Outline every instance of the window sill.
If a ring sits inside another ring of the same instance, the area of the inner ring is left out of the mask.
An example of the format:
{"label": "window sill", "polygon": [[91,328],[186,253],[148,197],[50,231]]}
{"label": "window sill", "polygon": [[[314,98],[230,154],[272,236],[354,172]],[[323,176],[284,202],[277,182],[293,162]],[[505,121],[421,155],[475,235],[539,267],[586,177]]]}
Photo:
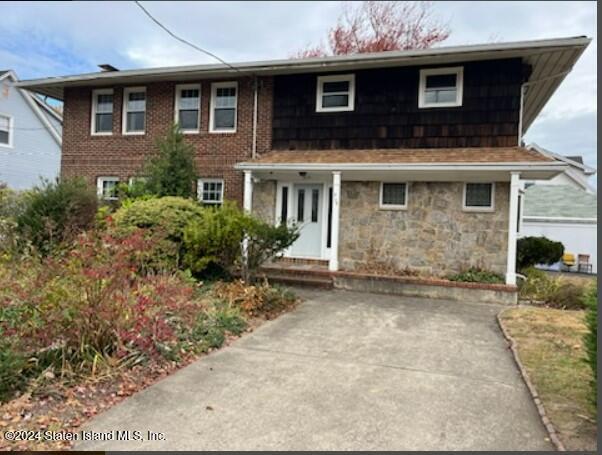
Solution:
{"label": "window sill", "polygon": [[145,131],[141,132],[123,132],[122,135],[125,136],[141,136],[145,135]]}
{"label": "window sill", "polygon": [[189,135],[200,134],[200,130],[180,130],[182,134],[187,135]]}
{"label": "window sill", "polygon": [[407,205],[403,206],[389,205],[379,205],[379,210],[386,211],[407,211]]}
{"label": "window sill", "polygon": [[114,134],[111,132],[93,132],[90,135],[93,137],[112,136]]}
{"label": "window sill", "polygon": [[461,107],[463,103],[459,103],[455,102],[457,103],[445,103],[429,104],[425,104],[419,105],[419,109],[425,109],[440,108],[444,108]]}
{"label": "window sill", "polygon": [[354,107],[350,107],[324,108],[320,107],[316,109],[317,114],[318,113],[341,112],[350,112],[354,111]]}
{"label": "window sill", "polygon": [[237,132],[235,128],[234,130],[209,130],[209,133],[212,134],[234,134]]}
{"label": "window sill", "polygon": [[491,213],[495,212],[495,208],[493,207],[485,207],[481,208],[475,207],[463,207],[463,212],[474,213]]}
{"label": "window sill", "polygon": [[0,148],[11,149],[12,149],[15,147],[11,144],[1,144],[0,142]]}

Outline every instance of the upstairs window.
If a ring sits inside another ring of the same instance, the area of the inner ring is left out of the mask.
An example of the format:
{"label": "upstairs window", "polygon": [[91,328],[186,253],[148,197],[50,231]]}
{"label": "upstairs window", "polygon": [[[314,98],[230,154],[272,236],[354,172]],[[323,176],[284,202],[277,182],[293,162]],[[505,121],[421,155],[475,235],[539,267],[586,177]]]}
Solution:
{"label": "upstairs window", "polygon": [[144,134],[145,130],[146,97],[146,91],[144,87],[140,87],[136,88],[128,88],[124,89],[123,125],[124,134]]}
{"label": "upstairs window", "polygon": [[388,183],[384,182],[381,183],[380,200],[380,208],[385,209],[403,209],[407,208],[407,183]]}
{"label": "upstairs window", "polygon": [[12,117],[4,114],[0,114],[0,146],[12,147],[13,135],[13,121]]}
{"label": "upstairs window", "polygon": [[178,124],[182,132],[187,133],[199,133],[200,115],[200,84],[189,84],[187,85],[176,85],[176,97],[175,120]]}
{"label": "upstairs window", "polygon": [[456,67],[454,68],[441,68],[420,70],[419,99],[419,108],[440,107],[454,107],[462,105],[463,89],[463,67]]}
{"label": "upstairs window", "polygon": [[210,132],[222,133],[223,132],[235,132],[237,121],[237,82],[225,82],[221,83],[212,83],[212,91],[210,117]]}
{"label": "upstairs window", "polygon": [[355,75],[353,74],[344,75],[320,76],[317,80],[317,89],[316,112],[354,111]]}
{"label": "upstairs window", "polygon": [[221,179],[199,179],[198,182],[197,189],[198,197],[199,201],[205,204],[222,204],[223,200],[224,181]]}
{"label": "upstairs window", "polygon": [[113,89],[99,89],[92,92],[92,122],[91,131],[93,135],[108,135],[112,134],[113,124]]}
{"label": "upstairs window", "polygon": [[463,209],[469,211],[494,211],[494,183],[466,183],[464,187],[464,196]]}
{"label": "upstairs window", "polygon": [[117,186],[119,182],[119,177],[98,177],[97,182],[97,191],[99,197],[105,200],[117,200]]}

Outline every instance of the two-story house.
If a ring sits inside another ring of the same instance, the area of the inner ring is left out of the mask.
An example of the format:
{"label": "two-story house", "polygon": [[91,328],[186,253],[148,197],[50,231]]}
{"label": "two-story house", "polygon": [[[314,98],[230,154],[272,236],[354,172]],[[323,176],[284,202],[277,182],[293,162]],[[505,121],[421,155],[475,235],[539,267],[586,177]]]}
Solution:
{"label": "two-story house", "polygon": [[402,272],[407,269],[438,277],[473,266],[505,274],[508,285],[515,285],[515,262],[520,180],[550,179],[565,169],[567,164],[523,146],[521,138],[591,40],[574,38],[436,48],[423,50],[233,64],[234,69],[222,64],[103,72],[23,82],[21,87],[64,100],[64,129],[61,168],[62,176],[85,176],[98,186],[101,195],[110,195],[115,183],[139,176],[144,159],[152,152],[157,137],[163,135],[172,123],[177,121],[197,153],[199,199],[205,203],[219,203],[225,198],[239,200],[245,208],[274,223],[299,223],[302,234],[286,255],[328,265],[328,270],[369,271],[383,263]]}

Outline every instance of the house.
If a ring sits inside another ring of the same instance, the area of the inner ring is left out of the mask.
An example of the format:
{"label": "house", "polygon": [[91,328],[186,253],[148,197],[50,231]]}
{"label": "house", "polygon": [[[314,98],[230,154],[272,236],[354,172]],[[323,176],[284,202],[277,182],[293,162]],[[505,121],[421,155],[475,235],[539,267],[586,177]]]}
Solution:
{"label": "house", "polygon": [[226,198],[240,201],[245,208],[273,223],[297,223],[302,230],[299,238],[286,254],[293,260],[319,265],[334,273],[384,270],[441,277],[473,266],[503,274],[510,289],[514,289],[520,181],[554,178],[570,166],[543,153],[521,146],[523,135],[590,42],[588,37],[434,48],[432,49],[318,58],[102,72],[21,82],[20,87],[64,101],[64,127],[61,175],[84,176],[97,185],[101,196],[112,197],[116,183],[140,176],[142,164],[174,120],[178,123],[197,152],[199,199],[206,204],[219,204]]}
{"label": "house", "polygon": [[14,87],[18,80],[14,71],[10,70],[0,71],[0,181],[15,189],[27,189],[39,183],[41,178],[53,179],[59,174],[60,164],[62,126],[62,116],[38,97],[25,90]]}
{"label": "house", "polygon": [[596,170],[584,164],[581,156],[568,157],[551,152],[535,144],[530,144],[526,148],[534,150],[570,165],[564,172],[547,181],[521,181],[524,189],[521,199],[523,204],[519,236],[543,236],[563,243],[566,253],[572,254],[576,262],[574,266],[568,267],[561,262],[548,266],[541,266],[553,270],[566,270],[597,274],[597,195],[594,187],[588,182],[588,178],[595,174]]}

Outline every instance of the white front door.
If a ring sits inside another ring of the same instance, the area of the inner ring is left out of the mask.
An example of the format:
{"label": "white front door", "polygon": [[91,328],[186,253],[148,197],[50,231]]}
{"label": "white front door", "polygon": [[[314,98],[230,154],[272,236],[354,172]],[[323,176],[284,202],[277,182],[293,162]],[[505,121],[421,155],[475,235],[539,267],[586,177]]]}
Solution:
{"label": "white front door", "polygon": [[300,229],[300,236],[291,247],[291,255],[298,257],[306,257],[317,258],[321,257],[322,249],[322,197],[323,185],[319,184],[293,184],[292,207],[292,219]]}

